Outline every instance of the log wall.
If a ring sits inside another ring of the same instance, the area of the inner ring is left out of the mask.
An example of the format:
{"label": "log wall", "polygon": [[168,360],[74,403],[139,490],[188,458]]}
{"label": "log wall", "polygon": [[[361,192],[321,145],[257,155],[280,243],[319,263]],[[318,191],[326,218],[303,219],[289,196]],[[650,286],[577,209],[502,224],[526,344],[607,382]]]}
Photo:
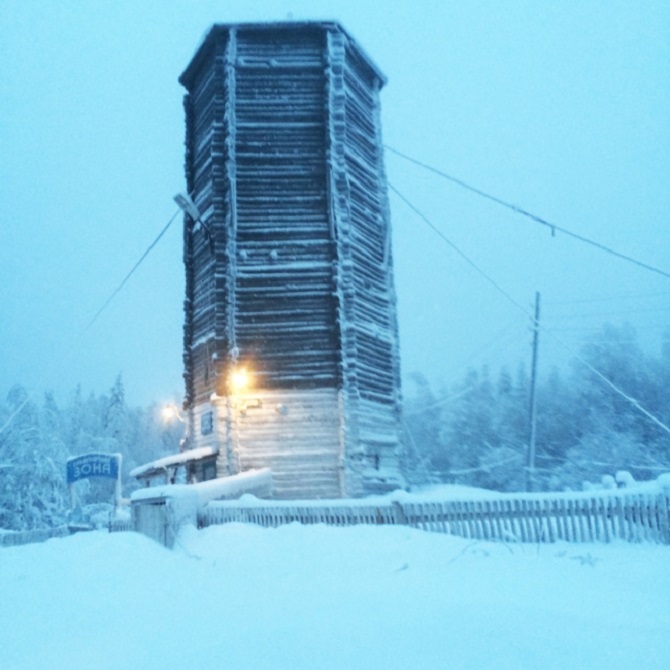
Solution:
{"label": "log wall", "polygon": [[[191,412],[195,447],[211,439],[200,435],[196,425],[208,402],[216,404],[215,437],[219,442],[221,472],[231,474],[245,468],[270,466],[286,497],[352,496],[402,485],[400,470],[400,378],[388,208],[380,131],[379,94],[384,78],[340,25],[329,23],[217,25],[213,27],[180,80],[187,87],[186,183],[206,225],[186,219],[184,237],[187,294],[185,305],[184,354],[187,406]],[[231,409],[238,401],[228,382],[231,370],[242,365],[253,372],[254,391],[259,398],[284,398],[273,403],[292,407],[293,418],[315,403],[330,429],[314,433],[314,425],[295,423],[288,437],[283,416],[262,412],[263,420],[241,420]]]}

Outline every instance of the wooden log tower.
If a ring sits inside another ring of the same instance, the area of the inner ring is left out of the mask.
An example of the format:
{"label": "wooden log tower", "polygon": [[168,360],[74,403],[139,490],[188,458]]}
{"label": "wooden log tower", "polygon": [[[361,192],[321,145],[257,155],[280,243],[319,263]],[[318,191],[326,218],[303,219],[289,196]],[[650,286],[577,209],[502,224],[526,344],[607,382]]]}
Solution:
{"label": "wooden log tower", "polygon": [[386,79],[341,25],[331,22],[217,25],[212,27],[179,81],[186,88],[186,188],[201,214],[200,222],[185,216],[184,251],[186,278],[184,349],[186,396],[192,447],[212,446],[216,449],[218,477],[269,466],[278,498],[353,497],[402,487],[401,391],[389,216],[380,127],[379,92]]}

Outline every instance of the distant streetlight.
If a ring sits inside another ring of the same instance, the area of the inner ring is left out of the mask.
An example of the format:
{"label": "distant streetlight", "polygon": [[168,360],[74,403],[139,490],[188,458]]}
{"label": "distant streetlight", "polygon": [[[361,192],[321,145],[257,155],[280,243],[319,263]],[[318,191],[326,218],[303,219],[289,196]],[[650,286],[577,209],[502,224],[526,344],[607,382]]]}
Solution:
{"label": "distant streetlight", "polygon": [[163,407],[161,412],[163,418],[166,423],[170,423],[176,419],[182,423],[186,424],[187,422],[181,415],[176,405],[172,403]]}

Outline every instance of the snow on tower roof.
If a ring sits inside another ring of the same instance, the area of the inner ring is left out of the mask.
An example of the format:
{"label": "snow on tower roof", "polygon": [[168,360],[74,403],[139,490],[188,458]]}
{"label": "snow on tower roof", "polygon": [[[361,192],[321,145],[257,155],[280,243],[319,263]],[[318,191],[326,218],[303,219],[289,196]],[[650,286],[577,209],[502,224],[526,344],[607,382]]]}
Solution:
{"label": "snow on tower roof", "polygon": [[233,30],[287,30],[321,29],[340,32],[346,37],[349,45],[369,68],[379,81],[380,87],[388,81],[383,73],[348,31],[338,22],[334,20],[325,20],[323,21],[304,21],[264,22],[218,23],[213,25],[203,38],[186,70],[179,76],[179,83],[189,88],[202,63],[210,52],[219,36],[223,33]]}

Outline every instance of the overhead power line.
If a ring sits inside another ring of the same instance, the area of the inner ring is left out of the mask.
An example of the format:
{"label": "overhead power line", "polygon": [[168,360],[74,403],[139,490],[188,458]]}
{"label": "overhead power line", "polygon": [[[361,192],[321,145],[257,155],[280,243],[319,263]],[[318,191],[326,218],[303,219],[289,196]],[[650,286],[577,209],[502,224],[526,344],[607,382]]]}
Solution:
{"label": "overhead power line", "polygon": [[584,299],[547,301],[546,304],[554,306],[561,305],[569,305],[589,303],[609,302],[614,301],[619,302],[625,300],[637,300],[651,298],[665,297],[670,296],[670,292],[654,292],[652,293],[643,293],[627,294],[615,296],[609,295],[611,296],[596,297]]}
{"label": "overhead power line", "polygon": [[459,398],[468,394],[475,390],[476,386],[470,386],[446,397],[414,410],[403,413],[405,417],[409,417],[419,415],[431,410],[448,404]]}
{"label": "overhead power line", "polygon": [[621,310],[613,312],[601,312],[579,313],[555,313],[549,318],[554,319],[566,319],[589,318],[597,317],[598,318],[620,316],[626,316],[634,314],[654,314],[659,313],[668,314],[669,310],[668,308],[650,308],[648,309],[639,309]]}
{"label": "overhead power line", "polygon": [[475,263],[434,224],[417,208],[388,181],[388,187],[392,191],[418,216],[423,220],[425,224],[429,227],[471,267],[509,301],[525,314],[528,315],[526,308],[518,302],[489,275]]}
{"label": "overhead power line", "polygon": [[[462,251],[433,223],[389,182],[387,186],[449,246],[470,266],[512,304],[526,316],[535,322],[535,315],[530,313],[521,303],[516,300],[489,275],[477,265]],[[657,417],[639,403],[639,401],[625,392],[601,372],[578,354],[551,330],[540,324],[536,324],[540,330],[548,335],[558,343],[579,362],[585,366],[616,393],[622,397],[641,413],[670,435],[670,428]]]}
{"label": "overhead power line", "polygon": [[178,208],[170,219],[154,240],[117,287],[108,298],[85,327],[80,335],[82,335],[88,331],[111,302],[118,293],[119,293],[130,278],[139,267],[169,228],[181,210]]}
{"label": "overhead power line", "polygon": [[549,228],[553,236],[558,231],[568,236],[590,245],[607,253],[670,279],[670,272],[661,269],[638,260],[630,256],[617,251],[605,245],[553,223],[520,207],[488,193],[438,169],[403,153],[388,145],[384,145],[385,148],[402,158],[435,174],[481,197],[489,200],[516,213],[526,217],[533,221]]}
{"label": "overhead power line", "polygon": [[[603,335],[603,326],[590,326],[554,327],[552,325],[552,332],[557,333],[566,332],[585,333],[598,334]],[[641,326],[635,326],[634,330],[636,333],[642,331],[646,332],[655,331],[668,331],[669,326],[667,322],[662,324]],[[639,344],[639,341],[635,338],[630,339],[617,339],[614,341],[618,344]]]}
{"label": "overhead power line", "polygon": [[[73,346],[90,329],[118,293],[119,293],[130,278],[139,267],[169,228],[181,210],[177,209],[164,227],[124,278],[118,286],[101,306],[90,321],[73,341]],[[0,428],[0,435],[11,425],[14,419],[27,404],[31,398],[31,394],[27,393],[26,397],[22,403],[11,413],[5,422]]]}

